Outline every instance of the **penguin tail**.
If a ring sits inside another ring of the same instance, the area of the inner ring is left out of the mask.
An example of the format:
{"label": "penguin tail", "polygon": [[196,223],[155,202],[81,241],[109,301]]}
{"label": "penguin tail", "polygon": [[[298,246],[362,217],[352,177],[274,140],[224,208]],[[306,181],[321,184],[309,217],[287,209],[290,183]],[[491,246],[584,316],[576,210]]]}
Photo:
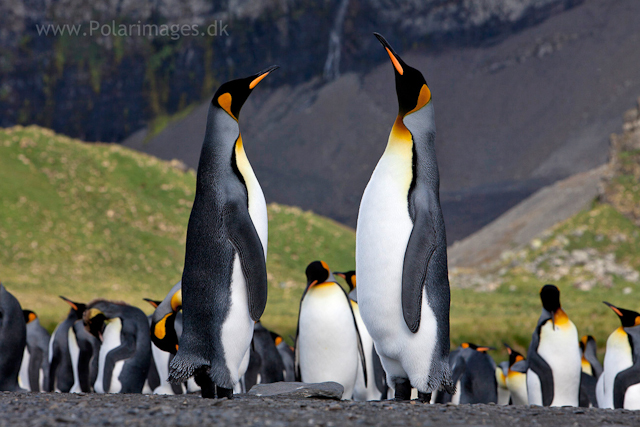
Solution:
{"label": "penguin tail", "polygon": [[451,370],[447,361],[442,363],[440,363],[437,369],[433,369],[429,376],[426,388],[429,392],[437,390],[443,390],[452,395],[456,393],[456,385],[452,378]]}
{"label": "penguin tail", "polygon": [[169,368],[169,376],[168,381],[173,384],[180,384],[185,382],[195,374],[204,371],[208,371],[210,367],[210,363],[202,357],[193,354],[183,353],[179,351],[178,352],[171,362]]}

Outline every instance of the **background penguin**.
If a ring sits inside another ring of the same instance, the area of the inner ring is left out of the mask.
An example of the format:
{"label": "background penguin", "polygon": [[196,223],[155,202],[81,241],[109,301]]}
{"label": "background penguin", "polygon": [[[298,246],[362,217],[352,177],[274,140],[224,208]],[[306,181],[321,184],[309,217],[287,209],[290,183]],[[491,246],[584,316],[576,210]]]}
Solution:
{"label": "background penguin", "polygon": [[386,375],[374,346],[373,341],[363,322],[357,302],[356,278],[356,274],[354,270],[346,272],[334,272],[333,274],[343,278],[349,287],[349,296],[356,321],[362,344],[366,362],[367,372],[367,383],[366,387],[363,372],[359,370],[354,389],[354,400],[362,401],[386,399],[388,390],[386,382]]}
{"label": "background penguin", "polygon": [[267,243],[267,211],[264,196],[244,150],[238,122],[241,107],[257,84],[277,67],[271,67],[250,77],[226,82],[216,91],[209,109],[206,131],[198,169],[196,194],[188,225],[184,269],[182,279],[183,301],[183,332],[176,357],[171,361],[170,382],[183,382],[195,374],[202,388],[202,397],[215,397],[217,388],[217,397],[231,397],[240,377],[245,373],[249,360],[254,322],[260,319],[267,301],[267,278],[266,265]]}
{"label": "background penguin", "polygon": [[77,320],[82,319],[86,306],[85,304],[74,302],[60,295],[61,299],[68,303],[71,307],[67,317],[64,321],[57,325],[52,334],[49,346],[49,387],[48,391],[69,392],[74,384],[74,372],[69,347],[69,330]]}
{"label": "background penguin", "polygon": [[295,356],[297,379],[307,383],[334,381],[344,386],[343,399],[348,399],[352,397],[357,376],[360,369],[366,373],[365,359],[356,322],[349,299],[344,289],[335,282],[328,266],[324,261],[314,261],[306,268],[307,286],[301,299],[296,337]]}
{"label": "background penguin", "polygon": [[528,351],[528,358],[529,368],[527,372],[527,385],[529,404],[548,406],[578,406],[581,374],[581,359],[577,329],[560,306],[560,292],[556,286],[548,284],[541,289],[540,296],[543,305],[542,312],[532,338]]}
{"label": "background penguin", "polygon": [[612,333],[607,340],[603,371],[597,382],[596,390],[598,407],[603,408],[609,408],[640,409],[640,313],[633,311],[619,308],[609,303],[605,302],[618,316],[622,325]]}
{"label": "background penguin", "polygon": [[281,357],[283,363],[284,371],[284,381],[289,382],[295,381],[295,371],[294,352],[293,348],[288,345],[281,336],[271,331],[271,336],[278,351]]}
{"label": "background penguin", "polygon": [[41,325],[37,316],[33,311],[27,310],[23,310],[24,317],[26,324],[26,344],[19,375],[19,383],[20,387],[26,390],[35,392],[46,391],[48,387],[49,364],[48,357],[48,352],[50,336],[46,329]]}
{"label": "background penguin", "polygon": [[83,320],[75,320],[73,325],[69,330],[68,334],[69,350],[72,363],[74,383],[70,391],[71,393],[88,392],[93,391],[93,385],[97,377],[98,371],[98,360],[100,347],[101,343],[99,339],[92,335],[85,329]]}
{"label": "background penguin", "polygon": [[509,361],[502,361],[496,368],[495,373],[497,385],[497,405],[509,405],[511,398],[511,394],[508,388],[506,381],[508,373],[509,365]]}
{"label": "background penguin", "polygon": [[[184,394],[185,390],[183,384],[172,384],[168,382],[169,364],[174,354],[159,349],[153,341],[155,335],[153,330],[151,330],[151,339],[152,337],[151,348],[152,355],[150,363],[149,373],[143,389],[143,393],[148,394],[164,394],[169,395]],[[156,309],[162,302],[145,298],[144,300],[151,304]],[[153,314],[148,317],[150,328],[153,322]],[[174,320],[171,324],[174,335],[175,333]],[[175,345],[178,343],[176,338]]]}
{"label": "background penguin", "polygon": [[582,371],[581,375],[580,396],[580,406],[583,407],[597,406],[596,386],[598,377],[601,375],[603,368],[597,357],[597,345],[595,339],[591,336],[584,335],[580,341],[580,347],[582,356],[581,363]]}
{"label": "background penguin", "polygon": [[148,374],[151,352],[148,321],[146,316],[139,308],[120,303],[103,300],[96,300],[87,305],[87,309],[84,315],[84,322],[87,329],[102,341],[99,354],[99,370],[93,389],[98,393],[141,393]]}
{"label": "background penguin", "polygon": [[14,391],[19,390],[18,377],[26,343],[26,325],[25,318],[18,300],[0,283],[0,391]]}
{"label": "background penguin", "polygon": [[430,393],[441,388],[451,393],[455,392],[448,361],[449,349],[449,319],[450,293],[448,277],[445,228],[439,198],[439,175],[435,153],[435,121],[430,89],[421,73],[407,65],[393,50],[383,37],[375,34],[389,55],[394,69],[399,110],[384,153],[379,161],[363,194],[358,215],[356,237],[356,269],[359,282],[358,300],[363,320],[372,337],[386,373],[389,386],[395,389],[395,397],[400,400],[409,399],[412,386],[418,389],[420,401],[431,401]]}
{"label": "background penguin", "polygon": [[526,377],[528,368],[528,363],[520,353],[512,349],[508,345],[504,344],[509,354],[508,369],[506,383],[511,395],[511,403],[514,405],[528,405],[528,398]]}
{"label": "background penguin", "polygon": [[249,391],[253,385],[271,383],[284,381],[284,373],[285,369],[284,364],[270,332],[258,320],[254,327],[254,333],[251,345],[252,349],[249,366],[254,365],[254,369],[248,368],[244,378],[245,387],[245,391]]}
{"label": "background penguin", "polygon": [[[454,363],[454,369],[459,377],[459,388],[453,396],[451,401],[456,404],[497,403],[497,384],[495,375],[496,365],[491,357],[487,352],[492,348],[480,346],[470,343],[462,343]],[[455,369],[456,365],[465,367],[460,376],[459,373],[461,369]],[[464,364],[458,361],[461,359],[464,361]]]}

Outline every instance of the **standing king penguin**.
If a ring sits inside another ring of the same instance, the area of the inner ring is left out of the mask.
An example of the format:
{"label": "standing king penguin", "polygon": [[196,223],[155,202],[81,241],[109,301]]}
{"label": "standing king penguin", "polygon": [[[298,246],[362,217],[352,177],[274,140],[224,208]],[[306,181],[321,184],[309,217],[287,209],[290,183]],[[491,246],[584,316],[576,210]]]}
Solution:
{"label": "standing king penguin", "polygon": [[19,389],[18,376],[26,343],[26,325],[24,315],[20,304],[16,298],[0,283],[0,391],[16,391]]}
{"label": "standing king penguin", "polygon": [[606,351],[604,361],[604,369],[597,382],[596,389],[597,402],[599,408],[617,409],[622,408],[636,410],[640,409],[640,313],[620,308],[605,302],[618,316],[622,324],[609,337],[606,344]]}
{"label": "standing king penguin", "polygon": [[528,397],[527,390],[526,373],[529,365],[522,355],[505,344],[509,354],[508,369],[506,383],[511,395],[511,403],[514,405],[528,405]]}
{"label": "standing king penguin", "polygon": [[253,76],[226,82],[216,92],[209,108],[206,131],[198,168],[196,194],[188,225],[184,271],[182,278],[183,302],[183,331],[176,356],[171,362],[170,381],[176,383],[185,381],[194,374],[202,389],[202,397],[209,398],[217,397],[232,397],[234,388],[248,367],[254,322],[260,319],[267,301],[267,280],[266,263],[268,224],[266,204],[261,188],[245,153],[238,121],[241,108],[256,85],[277,67],[273,66]]}
{"label": "standing king penguin", "polygon": [[40,323],[36,313],[30,310],[23,310],[26,326],[26,344],[20,370],[19,379],[20,387],[26,390],[35,392],[46,391],[48,387],[49,364],[48,357],[48,352],[50,336],[46,330]]}
{"label": "standing king penguin", "polygon": [[356,321],[349,298],[344,290],[335,280],[325,261],[314,261],[306,268],[307,286],[301,299],[296,337],[295,355],[296,375],[298,380],[308,383],[335,381],[344,387],[342,399],[351,399],[359,370],[364,371],[365,387],[367,377],[365,359]]}
{"label": "standing king penguin", "polygon": [[528,360],[529,366],[526,379],[529,404],[547,406],[579,406],[579,397],[581,377],[581,354],[577,329],[561,307],[560,300],[560,292],[556,286],[548,284],[541,289],[540,294],[543,308],[531,341],[528,351]]}
{"label": "standing king penguin", "polygon": [[86,308],[85,304],[72,301],[65,297],[60,296],[61,299],[68,303],[71,307],[67,317],[64,321],[57,325],[52,334],[49,344],[49,378],[48,391],[65,392],[70,392],[74,384],[74,372],[70,345],[73,346],[73,342],[69,343],[69,335],[73,333],[72,329],[76,321],[83,318],[83,314]]}
{"label": "standing king penguin", "polygon": [[387,383],[394,389],[396,400],[409,400],[412,386],[418,389],[420,401],[428,402],[432,392],[442,389],[452,394],[455,390],[448,364],[450,292],[448,278],[445,227],[439,199],[439,174],[436,160],[434,108],[429,87],[421,73],[404,62],[381,35],[375,34],[386,50],[393,64],[399,108],[399,113],[392,128],[386,148],[374,171],[362,197],[357,224],[356,247],[356,271],[359,283],[358,300],[363,320],[373,340],[387,376]]}

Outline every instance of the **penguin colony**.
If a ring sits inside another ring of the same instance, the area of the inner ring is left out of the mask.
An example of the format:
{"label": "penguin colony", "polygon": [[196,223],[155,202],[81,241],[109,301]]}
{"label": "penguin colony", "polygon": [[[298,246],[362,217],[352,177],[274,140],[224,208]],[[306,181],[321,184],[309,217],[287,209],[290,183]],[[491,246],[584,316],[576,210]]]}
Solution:
{"label": "penguin colony", "polygon": [[[483,403],[640,409],[640,313],[606,303],[622,322],[607,340],[604,365],[598,361],[594,337],[582,336],[560,304],[560,290],[553,285],[544,285],[540,292],[542,308],[526,357],[505,344],[508,360],[497,365],[487,351],[496,349],[467,342],[450,352],[449,329],[450,300],[444,223],[439,198],[439,175],[435,152],[435,119],[431,91],[421,72],[407,65],[382,36],[375,34],[392,61],[399,109],[385,149],[364,192],[359,210],[356,240],[356,270],[334,273],[324,261],[312,261],[306,269],[307,285],[301,300],[294,348],[259,322],[267,301],[266,267],[268,223],[265,199],[244,149],[239,123],[241,109],[256,85],[278,67],[222,84],[211,101],[198,171],[196,194],[188,226],[183,277],[162,300],[145,299],[156,309],[148,318],[139,308],[121,302],[98,299],[85,304],[61,297],[70,307],[68,315],[49,336],[33,311],[23,310],[18,302],[0,283],[0,390],[73,392],[181,394],[199,391],[204,398],[231,397],[259,384],[287,381],[317,382],[334,381],[344,386],[343,400],[417,399],[426,403]],[[336,280],[336,276],[345,280],[349,293]]]}

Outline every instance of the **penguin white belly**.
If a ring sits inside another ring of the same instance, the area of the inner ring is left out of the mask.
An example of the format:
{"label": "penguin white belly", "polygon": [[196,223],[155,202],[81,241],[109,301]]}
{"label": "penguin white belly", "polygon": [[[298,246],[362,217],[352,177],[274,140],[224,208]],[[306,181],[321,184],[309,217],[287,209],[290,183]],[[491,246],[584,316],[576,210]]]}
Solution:
{"label": "penguin white belly", "polygon": [[300,373],[303,382],[312,383],[328,381],[335,381],[344,386],[343,399],[347,399],[352,397],[360,362],[359,358],[356,332],[349,304],[342,290],[334,282],[312,286],[303,299],[300,310],[298,344]]}
{"label": "penguin white belly", "polygon": [[578,344],[579,340],[576,326],[568,319],[564,324],[560,325],[556,323],[555,328],[551,321],[547,321],[540,329],[540,341],[538,347],[538,353],[551,368],[554,386],[554,396],[550,406],[579,406],[579,393],[581,377],[581,352]]}
{"label": "penguin white belly", "polygon": [[428,377],[436,343],[437,327],[435,316],[428,303],[426,292],[423,292],[420,328],[414,335],[408,328],[404,320],[401,297],[402,289],[402,274],[406,250],[413,226],[408,210],[408,193],[412,178],[412,157],[410,145],[392,146],[391,142],[380,160],[363,195],[359,212],[357,231],[356,266],[358,281],[358,301],[364,322],[373,339],[388,377],[409,377],[413,386],[425,392],[432,391],[427,389]]}
{"label": "penguin white belly", "polygon": [[535,405],[542,406],[543,402],[542,396],[541,383],[539,377],[535,372],[528,368],[526,376],[526,383],[527,387],[528,403],[531,405]]}
{"label": "penguin white belly", "polygon": [[77,339],[73,328],[69,328],[68,333],[68,343],[69,351],[71,359],[72,367],[74,382],[72,387],[70,390],[71,393],[78,393],[82,391],[80,386],[79,379],[78,364],[80,351],[79,347],[77,343]]}
{"label": "penguin white belly", "polygon": [[[237,384],[239,379],[245,373],[240,371],[243,364],[246,372],[248,361],[247,355],[253,334],[254,322],[250,316],[248,308],[248,298],[245,279],[241,267],[239,257],[236,253],[234,259],[231,286],[231,298],[229,310],[226,318],[222,326],[221,338],[227,367],[231,376],[232,384],[228,388],[232,388]],[[246,357],[247,364],[243,363]]]}
{"label": "penguin white belly", "polygon": [[[509,390],[511,395],[511,399],[514,405],[528,405],[529,401],[527,391],[527,374],[522,373],[513,371],[509,373],[506,379],[507,386]],[[542,403],[541,396],[540,397],[540,404]]]}
{"label": "penguin white belly", "polygon": [[354,388],[353,399],[359,401],[380,400],[381,396],[381,392],[377,388],[375,381],[375,374],[373,365],[372,354],[374,350],[373,341],[365,326],[360,313],[359,308],[357,303],[351,302],[352,307],[360,335],[365,358],[367,373],[367,385],[365,388],[364,375],[362,368],[358,366],[356,383]]}
{"label": "penguin white belly", "polygon": [[29,371],[30,353],[25,345],[22,362],[19,370],[18,381],[19,387],[28,391],[32,391],[30,386]]}
{"label": "penguin white belly", "polygon": [[640,410],[640,384],[636,384],[627,388],[627,390],[625,394],[623,408],[630,410]]}
{"label": "penguin white belly", "polygon": [[199,387],[195,381],[194,377],[190,377],[187,382],[187,392],[189,393],[193,393],[201,390],[200,385]]}
{"label": "penguin white belly", "polygon": [[171,386],[167,380],[169,376],[169,365],[170,353],[160,350],[153,342],[151,345],[152,355],[159,377],[160,385],[153,390],[153,394],[171,395],[175,394]]}
{"label": "penguin white belly", "polygon": [[121,345],[121,341],[120,337],[122,328],[122,323],[120,318],[115,318],[110,320],[106,326],[102,335],[103,339],[99,354],[99,360],[98,375],[94,387],[96,393],[119,393],[122,387],[119,379],[125,360],[117,361],[114,366],[109,390],[104,390],[103,381],[104,376],[105,360],[108,353]]}
{"label": "penguin white belly", "polygon": [[596,389],[596,395],[599,408],[613,409],[614,405],[613,398],[614,400],[614,382],[618,373],[629,368],[633,365],[632,353],[627,333],[621,328],[617,328],[609,337],[607,341],[604,362],[603,371],[597,382]]}
{"label": "penguin white belly", "polygon": [[457,405],[461,404],[460,403],[461,391],[461,382],[458,380],[456,383],[456,391],[453,396],[452,394],[451,403]]}

